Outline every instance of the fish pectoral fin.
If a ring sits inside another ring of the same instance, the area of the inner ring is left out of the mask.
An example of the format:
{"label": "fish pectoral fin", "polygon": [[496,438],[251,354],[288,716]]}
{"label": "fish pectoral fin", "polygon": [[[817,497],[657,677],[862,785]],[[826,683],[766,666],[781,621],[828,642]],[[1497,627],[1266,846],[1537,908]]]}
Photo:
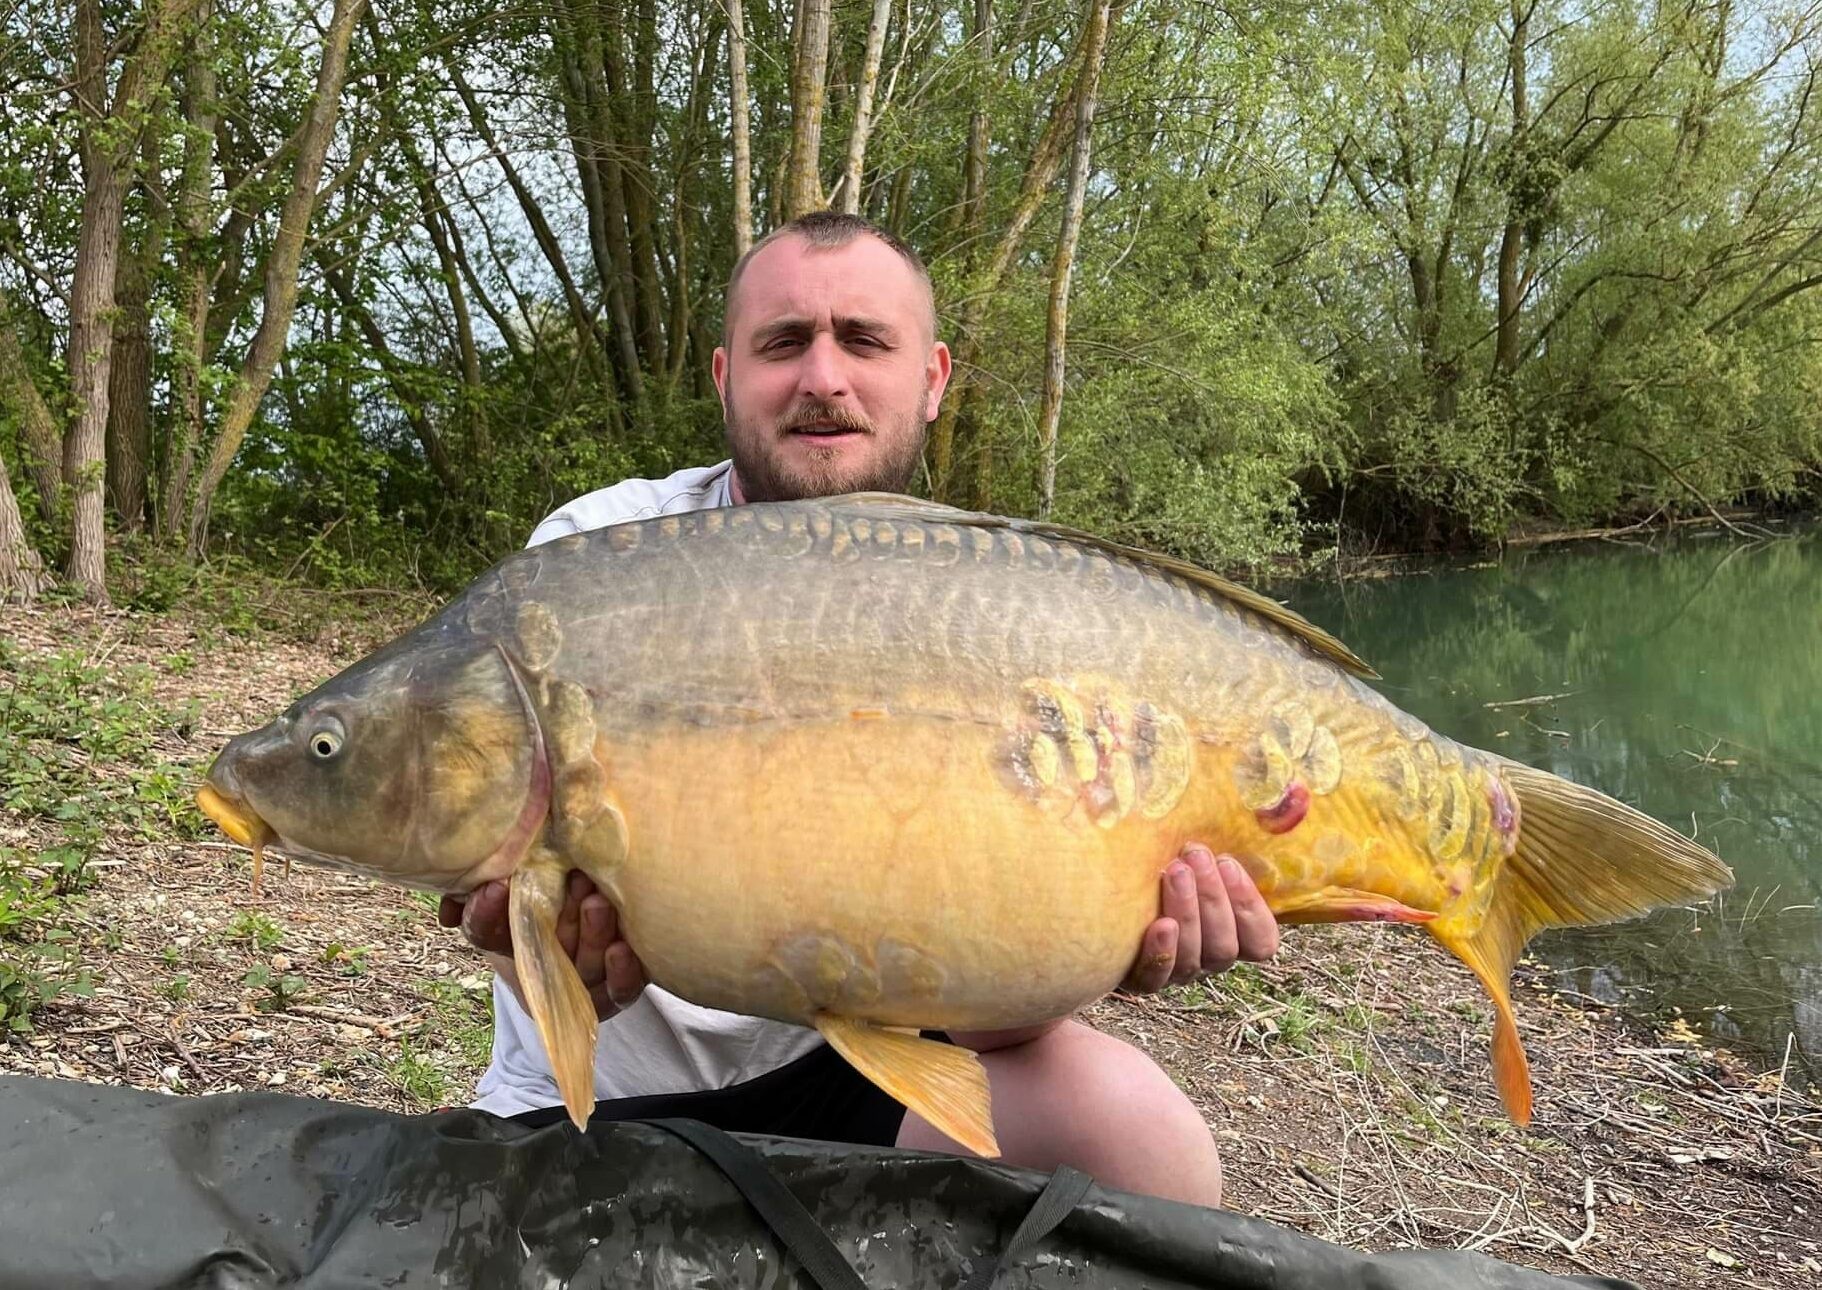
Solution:
{"label": "fish pectoral fin", "polygon": [[820,1033],[856,1070],[956,1142],[984,1157],[998,1157],[999,1151],[992,1124],[990,1088],[985,1068],[974,1051],[865,1021],[820,1012],[812,1020]]}
{"label": "fish pectoral fin", "polygon": [[1311,893],[1296,895],[1282,902],[1269,902],[1277,922],[1284,924],[1376,921],[1386,922],[1427,923],[1437,916],[1435,912],[1413,908],[1385,895],[1363,890],[1330,886]]}
{"label": "fish pectoral fin", "polygon": [[584,1130],[595,1105],[593,1073],[598,1017],[587,990],[558,937],[557,921],[563,902],[568,869],[555,861],[527,860],[515,870],[510,881],[509,914],[517,975],[529,1010],[549,1058],[560,1095],[573,1123]]}

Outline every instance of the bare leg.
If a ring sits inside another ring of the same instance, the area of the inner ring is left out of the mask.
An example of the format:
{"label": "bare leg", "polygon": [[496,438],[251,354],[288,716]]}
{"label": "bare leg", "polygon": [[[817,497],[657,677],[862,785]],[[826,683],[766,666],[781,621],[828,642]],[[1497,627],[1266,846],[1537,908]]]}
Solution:
{"label": "bare leg", "polygon": [[[1218,1208],[1222,1191],[1221,1167],[1213,1137],[1197,1109],[1156,1064],[1129,1044],[1071,1020],[1031,1041],[981,1053],[992,1088],[995,1130],[1004,1163],[1046,1171],[1066,1163],[1112,1188]],[[903,1148],[964,1154],[961,1147],[908,1111],[896,1141]]]}

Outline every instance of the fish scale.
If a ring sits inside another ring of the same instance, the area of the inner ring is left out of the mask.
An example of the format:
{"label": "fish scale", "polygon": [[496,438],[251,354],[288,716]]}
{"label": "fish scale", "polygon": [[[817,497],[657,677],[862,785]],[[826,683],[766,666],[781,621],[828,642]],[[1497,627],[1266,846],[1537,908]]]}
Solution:
{"label": "fish scale", "polygon": [[1532,1091],[1505,984],[1523,943],[1541,927],[1614,919],[1714,892],[1729,876],[1716,858],[1670,829],[1590,789],[1445,739],[1367,686],[1371,671],[1338,641],[1267,598],[1184,562],[1048,524],[966,512],[882,494],[669,515],[567,538],[508,557],[427,623],[306,694],[285,721],[236,737],[216,760],[199,802],[235,838],[294,857],[454,893],[507,878],[518,975],[571,1117],[582,1124],[592,1106],[593,1008],[555,931],[568,869],[582,869],[610,899],[650,981],[699,1004],[815,1027],[862,1073],[970,1150],[994,1152],[990,1091],[976,1055],[905,1031],[1002,1029],[1066,1016],[1122,981],[1158,908],[1160,871],[1191,839],[1236,856],[1282,923],[1381,920],[1420,925],[1473,969],[1495,1004],[1493,1072],[1510,1114],[1528,1120]]}

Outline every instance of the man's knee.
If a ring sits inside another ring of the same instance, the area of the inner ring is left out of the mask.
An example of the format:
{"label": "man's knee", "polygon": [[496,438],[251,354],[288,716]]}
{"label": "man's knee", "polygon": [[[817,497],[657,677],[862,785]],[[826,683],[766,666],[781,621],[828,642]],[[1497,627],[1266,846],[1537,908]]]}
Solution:
{"label": "man's knee", "polygon": [[[1221,1202],[1221,1169],[1213,1137],[1197,1108],[1160,1067],[1141,1051],[1110,1035],[1072,1021],[1031,1042],[983,1054],[993,1088],[995,1128],[1005,1162],[1045,1170],[1066,1162],[1109,1186],[1211,1206]],[[916,1141],[918,1130],[912,1128],[906,1145],[932,1145]]]}

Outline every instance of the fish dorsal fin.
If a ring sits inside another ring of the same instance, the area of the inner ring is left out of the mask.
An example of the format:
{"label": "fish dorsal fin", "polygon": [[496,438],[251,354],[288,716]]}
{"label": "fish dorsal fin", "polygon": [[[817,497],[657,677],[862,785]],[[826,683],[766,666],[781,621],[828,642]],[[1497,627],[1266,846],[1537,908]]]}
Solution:
{"label": "fish dorsal fin", "polygon": [[1373,680],[1380,675],[1336,637],[1270,597],[1222,577],[1188,561],[1122,544],[1087,532],[1052,523],[966,510],[918,498],[885,492],[868,492],[829,497],[822,503],[834,509],[863,508],[871,513],[911,521],[954,524],[965,527],[998,528],[1075,544],[1179,576],[1269,620],[1354,675]]}

